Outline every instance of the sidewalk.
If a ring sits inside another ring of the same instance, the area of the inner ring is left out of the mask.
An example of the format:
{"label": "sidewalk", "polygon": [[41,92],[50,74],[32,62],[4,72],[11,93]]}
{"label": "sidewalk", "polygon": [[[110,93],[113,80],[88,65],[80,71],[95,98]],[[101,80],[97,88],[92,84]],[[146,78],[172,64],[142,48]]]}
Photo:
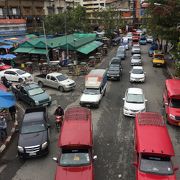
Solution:
{"label": "sidewalk", "polygon": [[165,55],[166,64],[166,68],[169,75],[173,80],[175,77],[175,73],[174,64],[173,60],[169,59],[169,56],[167,55]]}

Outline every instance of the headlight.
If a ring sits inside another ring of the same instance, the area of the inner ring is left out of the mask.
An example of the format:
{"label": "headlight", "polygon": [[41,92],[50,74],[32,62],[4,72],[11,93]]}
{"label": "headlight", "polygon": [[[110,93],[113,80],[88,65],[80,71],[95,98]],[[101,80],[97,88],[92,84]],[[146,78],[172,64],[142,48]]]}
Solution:
{"label": "headlight", "polygon": [[38,105],[39,105],[39,101],[35,101],[35,104]]}
{"label": "headlight", "polygon": [[175,120],[175,116],[171,114],[169,114],[169,118],[173,119],[174,120]]}
{"label": "headlight", "polygon": [[24,151],[23,147],[19,146],[18,147],[18,151],[22,153],[24,152]]}
{"label": "headlight", "polygon": [[129,109],[125,107],[124,106],[124,110],[127,110],[128,112]]}
{"label": "headlight", "polygon": [[45,149],[46,148],[48,144],[47,141],[42,144],[42,149]]}

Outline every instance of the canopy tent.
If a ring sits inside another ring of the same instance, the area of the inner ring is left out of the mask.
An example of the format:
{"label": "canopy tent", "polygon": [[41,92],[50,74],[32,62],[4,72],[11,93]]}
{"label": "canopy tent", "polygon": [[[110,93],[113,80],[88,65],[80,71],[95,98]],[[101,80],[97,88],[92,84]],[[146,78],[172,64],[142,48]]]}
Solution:
{"label": "canopy tent", "polygon": [[42,54],[46,55],[47,53],[46,49],[33,49],[28,53],[31,54]]}
{"label": "canopy tent", "polygon": [[15,105],[16,101],[14,95],[11,93],[0,90],[0,109],[4,108],[8,108],[14,105]]}
{"label": "canopy tent", "polygon": [[103,43],[99,41],[94,41],[92,42],[80,47],[80,48],[77,49],[77,51],[84,54],[88,54],[93,51],[99,47],[103,45]]}
{"label": "canopy tent", "polygon": [[2,56],[2,59],[12,59],[16,58],[16,55],[12,54],[6,54]]}
{"label": "canopy tent", "polygon": [[1,48],[6,49],[10,49],[14,47],[11,45],[3,45],[1,46],[0,47]]}
{"label": "canopy tent", "polygon": [[15,50],[13,51],[16,53],[28,53],[34,48],[30,48],[26,47],[28,48],[24,47],[20,47]]}

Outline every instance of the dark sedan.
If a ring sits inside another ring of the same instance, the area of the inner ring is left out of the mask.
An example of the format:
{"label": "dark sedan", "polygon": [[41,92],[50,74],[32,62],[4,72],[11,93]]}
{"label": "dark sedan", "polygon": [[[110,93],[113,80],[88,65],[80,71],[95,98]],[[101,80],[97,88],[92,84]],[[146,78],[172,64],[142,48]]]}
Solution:
{"label": "dark sedan", "polygon": [[120,79],[122,75],[122,66],[117,64],[111,64],[108,69],[107,72],[107,79],[108,79],[111,80],[109,79],[114,80],[120,80]]}

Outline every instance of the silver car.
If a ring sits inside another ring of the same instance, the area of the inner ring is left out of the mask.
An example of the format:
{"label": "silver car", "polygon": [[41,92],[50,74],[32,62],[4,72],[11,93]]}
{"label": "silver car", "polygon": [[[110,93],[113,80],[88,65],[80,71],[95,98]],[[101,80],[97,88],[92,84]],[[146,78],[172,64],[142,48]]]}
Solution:
{"label": "silver car", "polygon": [[142,65],[142,59],[140,54],[134,54],[131,59],[131,64],[132,66],[137,65]]}

